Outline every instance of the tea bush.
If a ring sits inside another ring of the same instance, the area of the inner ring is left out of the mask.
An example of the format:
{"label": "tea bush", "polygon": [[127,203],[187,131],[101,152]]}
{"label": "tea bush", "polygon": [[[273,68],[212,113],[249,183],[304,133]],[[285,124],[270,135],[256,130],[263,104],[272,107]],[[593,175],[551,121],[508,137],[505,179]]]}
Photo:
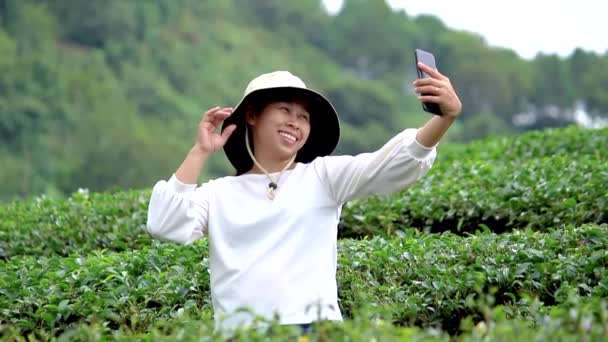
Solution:
{"label": "tea bush", "polygon": [[[503,234],[487,232],[465,237],[450,233],[432,234],[411,232],[407,237],[389,240],[379,237],[369,240],[344,240],[340,242],[338,279],[341,308],[347,318],[354,318],[357,308],[370,306],[372,313],[400,326],[436,327],[451,333],[457,332],[463,319],[469,316],[479,320],[483,315],[470,305],[487,293],[492,293],[495,305],[502,305],[509,317],[530,317],[532,298],[547,306],[565,303],[572,292],[581,296],[608,297],[608,225],[585,225],[580,227],[572,226],[548,232],[517,231]],[[4,263],[0,281],[0,312],[7,322],[26,332],[43,331],[62,333],[72,322],[87,323],[102,321],[114,328],[122,326],[141,333],[157,319],[169,319],[179,314],[210,315],[209,278],[207,266],[207,244],[202,241],[191,246],[159,244],[140,250],[115,253],[92,253],[86,256],[19,257]]]}
{"label": "tea bush", "polygon": [[[439,157],[431,172],[411,188],[394,194],[346,203],[340,225],[338,280],[340,306],[346,319],[343,323],[320,322],[309,336],[311,340],[327,341],[340,340],[366,341],[405,340],[451,341],[526,340],[608,340],[608,251],[608,150],[608,129],[591,130],[569,127],[511,137],[490,138],[466,145],[441,146]],[[65,199],[42,197],[0,205],[0,340],[127,341],[224,340],[214,329],[209,284],[207,241],[203,239],[188,247],[154,241],[144,231],[150,190],[97,193],[82,190]],[[268,320],[273,334],[255,329],[241,330],[234,337],[235,341],[295,340],[297,332]]]}
{"label": "tea bush", "polygon": [[[339,323],[329,322],[320,322],[309,334],[309,341],[460,341],[465,342],[492,341],[602,341],[608,337],[608,311],[605,300],[593,297],[587,298],[572,296],[569,302],[559,306],[547,313],[535,312],[533,319],[507,319],[503,307],[485,308],[485,319],[475,324],[469,320],[463,321],[463,332],[453,337],[443,331],[431,328],[405,327],[395,325],[361,310],[354,319]],[[169,320],[159,319],[151,325],[149,331],[145,333],[136,332],[124,327],[113,329],[99,322],[88,324],[80,323],[69,328],[57,337],[58,341],[226,341],[225,337],[214,331],[212,322],[205,315],[195,316],[185,314]],[[272,334],[263,329],[254,329],[238,330],[232,337],[232,341],[297,341],[298,332],[292,328],[282,327],[271,321],[266,321]],[[24,341],[21,332],[13,326],[0,326],[0,337],[8,341]],[[55,339],[53,335],[45,334],[42,339]]]}
{"label": "tea bush", "polygon": [[113,193],[89,193],[85,190],[75,193],[67,199],[60,199],[41,197],[25,201],[16,201],[0,207],[0,259],[20,255],[57,255],[66,256],[72,253],[106,249],[112,251],[125,251],[149,245],[152,240],[145,232],[149,191],[128,191]]}
{"label": "tea bush", "polygon": [[608,146],[608,129],[589,130],[575,127],[568,127],[529,133],[513,137],[490,138],[466,145],[449,146],[440,152],[435,165],[429,173],[410,188],[390,196],[374,197],[348,203],[344,208],[341,224],[340,237],[358,237],[400,233],[409,227],[436,232],[449,230],[455,232],[474,232],[485,227],[497,232],[520,228],[543,229],[567,224],[602,223],[608,222],[608,149],[601,147]]}
{"label": "tea bush", "polygon": [[410,190],[388,197],[374,197],[364,200],[351,202],[346,205],[343,213],[340,232],[341,237],[354,237],[393,234],[411,227],[433,232],[449,231],[456,232],[474,232],[485,227],[497,232],[507,231],[516,228],[526,228],[541,230],[566,224],[603,223],[608,222],[608,163],[597,159],[593,156],[574,159],[561,156],[555,156],[528,160],[499,167],[483,161],[456,162],[443,173],[431,173]]}

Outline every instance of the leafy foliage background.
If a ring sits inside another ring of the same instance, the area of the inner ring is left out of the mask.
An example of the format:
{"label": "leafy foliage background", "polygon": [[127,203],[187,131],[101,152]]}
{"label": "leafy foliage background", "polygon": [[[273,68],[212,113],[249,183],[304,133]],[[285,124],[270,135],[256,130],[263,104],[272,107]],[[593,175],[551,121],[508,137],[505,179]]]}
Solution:
{"label": "leafy foliage background", "polygon": [[[290,70],[327,95],[339,109],[344,129],[337,153],[358,153],[377,148],[402,128],[419,126],[428,118],[415,99],[410,83],[415,79],[413,48],[423,48],[435,53],[440,70],[450,77],[464,103],[464,114],[446,140],[464,142],[496,134],[511,134],[538,128],[572,124],[575,110],[581,106],[591,115],[606,118],[607,112],[608,56],[578,50],[565,60],[552,55],[539,55],[533,60],[522,60],[512,51],[488,46],[482,38],[471,33],[451,30],[434,16],[410,16],[405,12],[393,12],[383,0],[347,0],[341,13],[330,17],[318,0],[285,1],[205,0],[146,1],[0,0],[0,165],[0,199],[4,201],[39,194],[66,195],[83,187],[94,191],[147,187],[174,171],[193,141],[196,126],[204,110],[215,105],[230,106],[236,105],[248,81],[260,73],[281,69]],[[208,165],[200,181],[232,172],[224,156],[218,153]]]}

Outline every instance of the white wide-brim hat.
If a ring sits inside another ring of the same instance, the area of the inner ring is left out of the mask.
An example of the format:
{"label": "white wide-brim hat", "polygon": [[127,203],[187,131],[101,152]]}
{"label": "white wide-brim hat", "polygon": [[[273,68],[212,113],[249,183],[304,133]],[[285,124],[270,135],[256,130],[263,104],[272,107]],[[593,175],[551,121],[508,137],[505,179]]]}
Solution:
{"label": "white wide-brim hat", "polygon": [[224,146],[224,150],[230,162],[237,169],[237,174],[241,174],[250,170],[254,164],[249,154],[245,143],[246,125],[246,111],[249,104],[269,94],[278,95],[285,94],[286,98],[296,97],[302,99],[308,104],[310,116],[310,134],[305,144],[296,156],[295,162],[309,163],[317,157],[330,155],[335,149],[339,141],[340,135],[340,127],[338,115],[331,102],[318,92],[307,88],[304,82],[298,77],[287,71],[277,71],[260,75],[251,81],[247,87],[242,98],[229,117],[223,123],[221,131],[232,124],[236,124],[236,128]]}

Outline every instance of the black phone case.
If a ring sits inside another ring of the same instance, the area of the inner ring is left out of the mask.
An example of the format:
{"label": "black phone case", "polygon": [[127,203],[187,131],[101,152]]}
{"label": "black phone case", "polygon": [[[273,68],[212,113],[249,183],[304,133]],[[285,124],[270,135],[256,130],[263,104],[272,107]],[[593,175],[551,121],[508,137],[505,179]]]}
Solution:
{"label": "black phone case", "polygon": [[[424,64],[433,68],[436,68],[436,64],[434,56],[432,53],[419,49],[415,49],[415,54],[416,66],[417,74],[419,79],[432,77],[417,67],[418,62],[422,62]],[[430,113],[441,116],[442,114],[438,104],[434,103],[424,103],[423,101],[422,106],[423,110]]]}

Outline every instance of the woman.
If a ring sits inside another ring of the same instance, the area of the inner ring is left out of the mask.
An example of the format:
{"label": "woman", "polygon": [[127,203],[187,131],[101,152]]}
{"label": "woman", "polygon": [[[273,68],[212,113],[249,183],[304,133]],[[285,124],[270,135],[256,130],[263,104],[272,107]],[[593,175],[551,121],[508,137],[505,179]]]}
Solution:
{"label": "woman", "polygon": [[[460,113],[461,104],[448,79],[436,70],[419,63],[420,68],[433,77],[414,81],[420,101],[438,103],[443,116],[434,116],[421,128],[403,130],[375,152],[349,156],[330,156],[339,141],[339,123],[337,114],[330,102],[318,93],[307,88],[298,77],[283,71],[261,75],[249,84],[241,101],[235,108],[212,108],[205,113],[199,125],[196,141],[181,165],[168,181],[160,181],[154,186],[150,202],[147,227],[152,236],[162,240],[188,244],[204,236],[209,239],[211,296],[217,325],[228,329],[251,322],[251,314],[237,313],[240,308],[249,309],[253,314],[268,317],[278,314],[281,323],[306,326],[319,319],[342,320],[337,297],[336,266],[337,229],[342,206],[346,201],[367,196],[398,191],[414,183],[426,173],[434,161],[438,142]],[[237,171],[235,175],[212,180],[197,187],[197,180],[207,158],[222,148]]]}

